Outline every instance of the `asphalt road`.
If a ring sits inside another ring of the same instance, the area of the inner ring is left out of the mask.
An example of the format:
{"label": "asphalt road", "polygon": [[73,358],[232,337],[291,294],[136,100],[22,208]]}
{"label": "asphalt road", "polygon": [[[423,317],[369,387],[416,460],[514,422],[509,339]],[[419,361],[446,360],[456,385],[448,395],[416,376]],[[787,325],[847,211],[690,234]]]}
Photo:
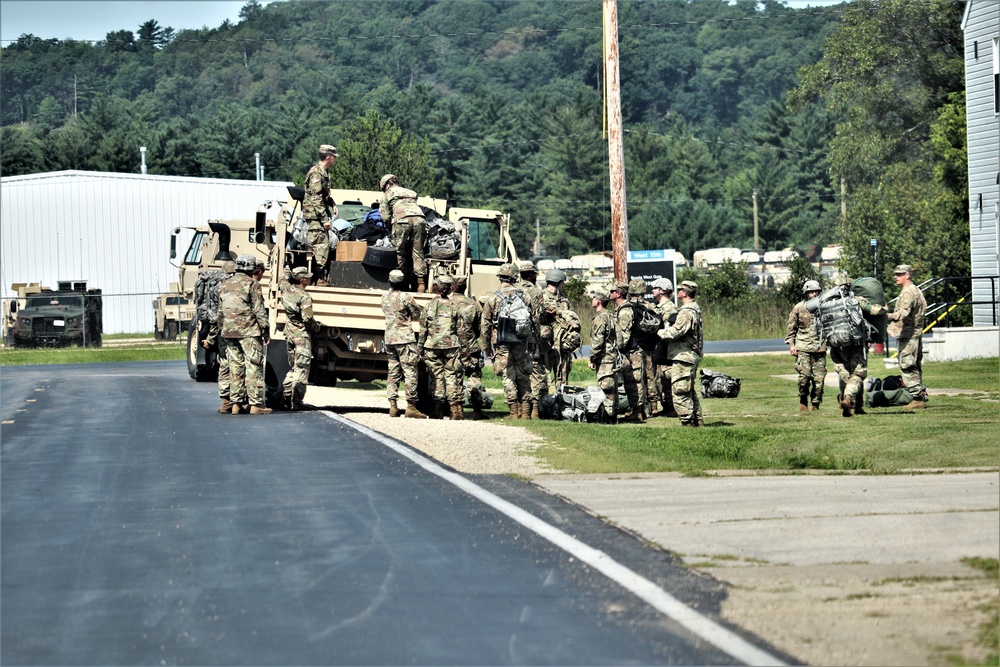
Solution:
{"label": "asphalt road", "polygon": [[0,663],[7,665],[340,664],[689,664],[778,663],[792,659],[717,621],[724,587],[682,568],[675,559],[524,482],[504,477],[461,477],[384,438],[360,432],[333,415],[321,412],[232,417],[216,415],[215,385],[190,381],[182,361],[2,368],[0,470]]}

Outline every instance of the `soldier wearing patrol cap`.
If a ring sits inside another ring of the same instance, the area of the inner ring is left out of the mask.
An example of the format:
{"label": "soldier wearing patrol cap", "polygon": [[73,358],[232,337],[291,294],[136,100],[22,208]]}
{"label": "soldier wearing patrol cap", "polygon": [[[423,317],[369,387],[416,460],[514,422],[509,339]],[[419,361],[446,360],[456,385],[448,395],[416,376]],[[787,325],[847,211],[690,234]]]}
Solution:
{"label": "soldier wearing patrol cap", "polygon": [[817,280],[808,280],[803,285],[801,290],[803,299],[794,306],[787,319],[785,344],[789,345],[789,352],[796,360],[795,366],[798,376],[799,412],[809,411],[810,400],[813,412],[819,410],[823,395],[825,378],[827,373],[826,352],[826,345],[820,334],[815,315],[806,308],[806,302],[820,294],[820,286]]}
{"label": "soldier wearing patrol cap", "polygon": [[307,233],[309,243],[313,252],[314,265],[316,274],[319,278],[315,284],[322,286],[330,285],[326,280],[329,257],[329,238],[328,231],[331,227],[331,222],[339,213],[330,192],[329,170],[333,168],[338,156],[336,147],[325,143],[319,147],[319,162],[311,167],[305,178],[305,194],[302,207],[304,219],[308,226]]}
{"label": "soldier wearing patrol cap", "polygon": [[392,270],[389,274],[390,289],[381,299],[381,307],[385,317],[385,336],[384,341],[388,359],[388,372],[386,386],[387,395],[390,406],[389,417],[397,417],[402,414],[397,405],[399,383],[404,383],[406,401],[405,418],[428,418],[417,408],[418,394],[418,374],[419,352],[415,330],[419,324],[421,311],[410,294],[401,290],[406,277],[401,270]]}
{"label": "soldier wearing patrol cap", "polygon": [[[661,340],[651,355],[657,394],[660,398],[663,416],[673,418],[677,416],[673,406],[670,381],[670,363],[667,357],[667,345],[666,341]],[[670,316],[678,310],[673,299],[674,288],[670,279],[661,277],[651,283],[652,292],[654,297],[654,307],[667,327]]]}
{"label": "soldier wearing patrol cap", "polygon": [[926,301],[922,291],[912,281],[911,266],[902,264],[895,267],[894,274],[896,284],[902,288],[893,312],[888,314],[889,324],[888,333],[897,339],[899,367],[904,387],[913,396],[913,400],[905,408],[910,409],[921,409],[926,407],[926,389],[922,382],[922,334],[925,323]]}
{"label": "soldier wearing patrol cap", "polygon": [[312,299],[305,289],[311,284],[312,274],[307,267],[298,267],[290,271],[286,270],[279,284],[281,301],[287,318],[285,333],[289,369],[282,384],[285,404],[290,410],[301,410],[304,406],[303,402],[313,357],[311,339],[311,333],[318,331],[320,327],[314,316]]}
{"label": "soldier wearing patrol cap", "polygon": [[256,270],[256,258],[247,253],[236,258],[234,275],[219,286],[219,309],[220,335],[225,336],[230,366],[230,394],[232,405],[232,414],[268,414],[272,411],[265,406],[264,377],[263,371],[264,347],[269,343],[269,326],[268,315],[259,283],[251,277]]}
{"label": "soldier wearing patrol cap", "polygon": [[551,327],[548,327],[550,337],[548,341],[544,340],[542,327],[547,318],[544,308],[543,292],[537,285],[538,273],[534,263],[529,260],[522,260],[517,263],[520,276],[520,286],[537,308],[539,319],[534,328],[538,331],[538,338],[533,343],[532,367],[530,383],[530,418],[538,419],[538,404],[540,399],[548,393],[548,376],[551,365],[548,358],[551,351]]}
{"label": "soldier wearing patrol cap", "polygon": [[678,295],[681,305],[672,324],[659,331],[658,336],[668,342],[667,356],[671,363],[671,390],[675,410],[683,426],[699,427],[704,425],[704,419],[698,395],[697,373],[703,351],[703,326],[701,309],[696,302],[697,284],[693,281],[682,281],[678,287]]}
{"label": "soldier wearing patrol cap", "polygon": [[217,346],[219,396],[222,402],[217,412],[221,414],[231,414],[233,405],[231,400],[230,383],[230,367],[226,339],[220,335],[220,324],[218,320],[218,288],[222,281],[227,280],[236,272],[236,265],[234,260],[225,260],[222,265],[222,271],[224,277],[219,278],[214,288],[214,298],[211,293],[211,288],[203,297],[198,293],[203,284],[200,279],[195,288],[196,300],[198,304],[198,320],[208,322],[208,334],[202,342],[202,346],[207,349],[211,349],[213,345]]}
{"label": "soldier wearing patrol cap", "polygon": [[414,191],[401,186],[396,176],[392,174],[386,174],[380,179],[379,186],[383,194],[378,207],[383,220],[390,229],[397,256],[397,268],[409,276],[414,276],[417,284],[417,292],[426,292],[428,271],[424,251],[426,232],[426,222],[423,211],[417,203],[417,195]]}
{"label": "soldier wearing patrol cap", "polygon": [[442,418],[445,407],[449,406],[451,420],[460,420],[464,418],[462,403],[464,399],[464,374],[459,355],[462,338],[468,338],[464,328],[464,321],[460,314],[461,304],[450,298],[454,281],[448,274],[436,276],[433,288],[436,295],[427,306],[422,316],[418,345],[434,385],[435,411],[431,418]]}
{"label": "soldier wearing patrol cap", "polygon": [[[617,281],[609,287],[610,298],[616,304],[616,317],[618,328],[618,349],[622,356],[621,377],[629,404],[629,410],[624,419],[641,423],[645,421],[645,398],[644,364],[636,351],[640,351],[637,338],[633,334],[633,325],[635,314],[634,305],[629,299],[629,283],[625,281]],[[633,365],[633,358],[638,360]]]}
{"label": "soldier wearing patrol cap", "polygon": [[591,351],[589,361],[589,367],[596,372],[598,384],[605,396],[603,405],[607,422],[612,424],[617,422],[618,396],[617,391],[623,359],[618,347],[619,335],[617,319],[613,313],[607,309],[612,294],[606,288],[598,287],[591,291],[591,304],[595,312],[591,327]]}
{"label": "soldier wearing patrol cap", "polygon": [[568,383],[575,349],[569,343],[567,325],[573,321],[579,326],[579,318],[573,313],[571,317],[567,312],[572,310],[568,300],[561,294],[563,286],[568,277],[564,271],[553,267],[545,276],[546,286],[542,293],[542,321],[540,327],[540,336],[543,348],[542,356],[547,370],[551,372],[557,387]]}
{"label": "soldier wearing patrol cap", "polygon": [[495,374],[503,379],[504,395],[509,408],[507,419],[531,419],[530,383],[532,363],[531,359],[538,334],[537,329],[524,337],[507,338],[507,329],[501,330],[500,313],[503,304],[514,305],[521,301],[530,310],[531,328],[536,327],[539,320],[537,304],[533,306],[530,298],[519,285],[519,268],[510,264],[503,264],[496,273],[501,284],[500,289],[486,296],[483,300],[482,327],[480,346],[487,355],[491,357]]}

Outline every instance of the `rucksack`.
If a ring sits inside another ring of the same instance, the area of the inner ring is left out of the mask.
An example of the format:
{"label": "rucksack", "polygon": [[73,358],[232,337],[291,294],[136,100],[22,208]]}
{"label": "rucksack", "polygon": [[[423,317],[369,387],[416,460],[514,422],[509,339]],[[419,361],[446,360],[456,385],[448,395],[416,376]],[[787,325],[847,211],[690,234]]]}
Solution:
{"label": "rucksack", "polygon": [[557,312],[553,326],[553,348],[561,352],[574,352],[582,347],[582,323],[577,313],[570,308],[563,308]]}
{"label": "rucksack", "polygon": [[663,326],[663,319],[657,311],[645,305],[633,304],[633,335],[641,348],[647,352],[653,352],[660,341],[657,333]]}
{"label": "rucksack", "polygon": [[[591,423],[605,423],[610,419],[603,407],[605,396],[603,390],[596,386],[591,386],[586,388],[563,385],[556,394],[547,394],[539,399],[539,418],[544,419]],[[628,409],[628,399],[623,386],[619,387],[617,398],[617,412],[621,413]]]}
{"label": "rucksack", "polygon": [[524,343],[530,336],[533,329],[532,314],[523,290],[516,289],[506,294],[500,289],[496,293],[500,298],[497,316],[497,343],[516,344]]}
{"label": "rucksack", "polygon": [[219,304],[219,284],[229,275],[218,269],[203,272],[199,275],[194,288],[194,297],[198,315],[198,319],[204,322],[216,323]]}
{"label": "rucksack", "polygon": [[860,304],[854,296],[847,294],[840,285],[807,302],[806,307],[809,312],[815,313],[822,337],[830,347],[840,348],[862,345],[869,341],[868,326],[865,320]]}
{"label": "rucksack", "polygon": [[902,385],[902,379],[900,375],[892,375],[882,379],[871,377],[866,381],[865,402],[865,407],[902,407],[913,401],[913,395]]}
{"label": "rucksack", "polygon": [[428,219],[427,230],[427,243],[426,254],[433,259],[455,259],[459,257],[461,249],[461,240],[453,223],[438,217],[433,219]]}
{"label": "rucksack", "polygon": [[364,241],[369,245],[373,245],[379,240],[387,237],[388,233],[380,213],[377,209],[372,209],[365,217],[361,224],[353,228],[349,235],[348,240],[353,241]]}
{"label": "rucksack", "polygon": [[703,398],[737,398],[741,387],[741,380],[724,374],[706,369],[701,369],[701,382],[702,388],[701,393]]}

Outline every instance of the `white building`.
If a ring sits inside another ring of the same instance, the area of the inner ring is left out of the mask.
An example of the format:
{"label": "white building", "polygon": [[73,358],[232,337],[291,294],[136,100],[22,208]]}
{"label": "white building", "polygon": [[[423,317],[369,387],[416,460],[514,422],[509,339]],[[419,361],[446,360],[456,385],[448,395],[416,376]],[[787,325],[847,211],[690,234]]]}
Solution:
{"label": "white building", "polygon": [[[288,199],[287,182],[234,180],[74,171],[70,171],[0,178],[0,295],[10,299],[12,283],[37,282],[54,288],[59,280],[86,280],[89,288],[100,288],[104,294],[104,333],[152,331],[152,301],[154,295],[167,291],[171,282],[177,281],[177,271],[169,259],[171,231],[176,227],[195,226],[212,219],[252,219],[258,207],[266,200]],[[177,247],[178,255],[182,255],[186,247]],[[185,243],[190,235],[180,237]]]}

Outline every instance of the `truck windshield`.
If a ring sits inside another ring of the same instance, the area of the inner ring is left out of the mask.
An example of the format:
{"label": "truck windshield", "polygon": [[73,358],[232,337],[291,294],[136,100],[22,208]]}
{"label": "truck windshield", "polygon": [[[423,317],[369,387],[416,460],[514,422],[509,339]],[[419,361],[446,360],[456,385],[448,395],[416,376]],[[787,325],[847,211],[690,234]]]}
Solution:
{"label": "truck windshield", "polygon": [[195,233],[184,259],[184,264],[198,265],[201,261],[202,245],[208,233],[203,231],[199,231]]}
{"label": "truck windshield", "polygon": [[83,307],[83,299],[79,296],[59,296],[55,295],[41,296],[28,297],[26,307],[31,308],[42,307],[46,307],[54,305],[67,306],[74,306]]}
{"label": "truck windshield", "polygon": [[182,297],[178,297],[175,296],[171,297],[166,297],[166,305],[186,305],[189,303],[189,299]]}
{"label": "truck windshield", "polygon": [[492,220],[468,218],[469,241],[468,241],[470,257],[473,261],[492,260],[498,259],[499,234],[496,222]]}

